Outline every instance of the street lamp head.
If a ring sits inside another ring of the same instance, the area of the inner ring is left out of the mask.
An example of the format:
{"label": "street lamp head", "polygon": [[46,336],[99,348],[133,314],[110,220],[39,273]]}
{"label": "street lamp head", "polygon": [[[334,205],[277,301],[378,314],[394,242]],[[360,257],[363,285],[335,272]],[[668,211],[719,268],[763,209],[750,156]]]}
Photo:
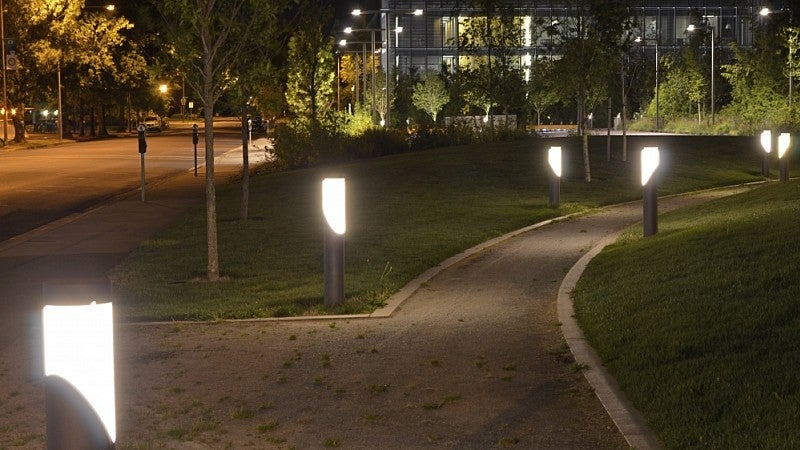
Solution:
{"label": "street lamp head", "polygon": [[642,40],[641,36],[637,36],[634,40],[635,43],[641,43],[642,41]]}
{"label": "street lamp head", "polygon": [[159,87],[159,91],[163,94],[167,92],[167,88],[168,89],[166,84],[161,84]]}
{"label": "street lamp head", "polygon": [[763,7],[759,12],[760,15],[764,17],[768,16],[772,11],[767,7]]}
{"label": "street lamp head", "polygon": [[690,24],[687,28],[686,31],[690,32],[694,32],[697,28],[694,24]]}
{"label": "street lamp head", "polygon": [[398,34],[399,33],[403,32],[403,27],[401,26],[397,26],[395,30]]}
{"label": "street lamp head", "polygon": [[108,11],[115,11],[115,5],[113,4],[108,4],[110,5],[106,5],[105,8]]}
{"label": "street lamp head", "polygon": [[360,16],[362,13],[361,9],[354,9],[351,14],[354,16]]}
{"label": "street lamp head", "polygon": [[346,46],[347,44],[347,40],[345,39],[343,39],[339,41],[339,45],[342,46]]}
{"label": "street lamp head", "polygon": [[349,26],[344,29],[344,33],[348,34],[352,33],[353,30],[351,26],[350,28]]}
{"label": "street lamp head", "polygon": [[423,15],[423,10],[421,9],[415,9],[412,15],[419,16]]}

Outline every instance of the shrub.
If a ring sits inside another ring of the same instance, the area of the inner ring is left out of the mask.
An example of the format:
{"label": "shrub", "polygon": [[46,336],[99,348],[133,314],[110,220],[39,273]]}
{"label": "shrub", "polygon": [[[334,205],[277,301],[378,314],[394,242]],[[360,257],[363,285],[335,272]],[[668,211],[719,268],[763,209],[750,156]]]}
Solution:
{"label": "shrub", "polygon": [[378,157],[393,154],[403,153],[408,150],[407,135],[400,130],[376,128],[366,130],[359,136],[349,140],[348,144],[349,152],[353,157],[360,158]]}

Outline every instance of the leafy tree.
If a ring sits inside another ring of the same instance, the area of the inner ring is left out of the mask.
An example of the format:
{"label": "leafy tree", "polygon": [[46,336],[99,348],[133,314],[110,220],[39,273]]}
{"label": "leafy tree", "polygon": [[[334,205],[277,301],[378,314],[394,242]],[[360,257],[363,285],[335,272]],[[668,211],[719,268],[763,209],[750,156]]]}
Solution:
{"label": "leafy tree", "polygon": [[499,104],[507,115],[512,109],[521,107],[522,101],[519,94],[524,89],[517,51],[522,45],[524,34],[522,19],[516,11],[500,0],[473,0],[472,5],[475,15],[462,22],[457,44],[460,52],[468,57],[467,62],[459,67],[460,86],[466,91],[467,103],[484,111],[486,115],[490,115],[492,106]]}
{"label": "leafy tree", "polygon": [[437,120],[437,115],[450,99],[444,82],[436,73],[430,72],[426,72],[423,76],[420,82],[415,85],[412,96],[412,100],[415,107],[429,114],[435,124]]}
{"label": "leafy tree", "polygon": [[555,72],[555,64],[551,59],[536,60],[531,67],[531,74],[530,79],[526,87],[527,103],[530,108],[535,111],[538,125],[541,125],[541,115],[545,110],[559,101],[559,96],[558,85],[560,81]]}
{"label": "leafy tree", "polygon": [[[606,98],[608,86],[615,71],[611,63],[622,51],[621,47],[625,41],[625,31],[631,27],[627,15],[625,2],[621,0],[573,0],[567,3],[569,11],[564,19],[564,23],[556,23],[546,28],[549,34],[557,37],[556,44],[563,56],[558,62],[559,70],[564,76],[564,84],[576,100],[579,128],[583,138],[584,179],[591,182],[591,171],[589,161],[587,127],[588,107]],[[569,98],[565,93],[563,99]]]}
{"label": "leafy tree", "polygon": [[774,76],[773,61],[764,58],[763,54],[753,49],[742,49],[733,45],[734,57],[732,63],[721,66],[722,76],[731,84],[731,102],[723,109],[724,113],[734,121],[736,128],[747,132],[754,133],[765,128],[774,128],[785,127],[789,125],[789,121],[786,98],[783,94],[783,82]]}
{"label": "leafy tree", "polygon": [[[673,119],[677,117],[693,114],[695,107],[700,121],[701,119],[703,101],[707,91],[707,80],[698,64],[691,47],[686,47],[680,55],[670,54],[665,56],[660,63],[665,75],[663,81],[659,84],[660,115],[667,119]],[[652,101],[648,109],[648,115],[655,115],[655,105]]]}
{"label": "leafy tree", "polygon": [[170,41],[179,64],[187,75],[186,82],[196,94],[202,104],[205,124],[206,206],[208,256],[207,263],[207,276],[210,281],[216,281],[220,278],[218,247],[214,157],[214,127],[213,122],[215,106],[220,98],[255,61],[267,62],[271,50],[269,39],[262,39],[265,34],[268,38],[278,25],[279,13],[284,5],[282,1],[262,0],[165,0],[158,4],[164,18]]}
{"label": "leafy tree", "polygon": [[[290,109],[296,116],[296,125],[310,133],[320,129],[329,128],[332,124],[332,114],[335,101],[334,94],[335,69],[333,57],[333,39],[325,34],[318,13],[308,17],[289,40],[288,67],[288,79],[286,91],[286,100]],[[319,11],[324,16],[330,14],[330,9]]]}
{"label": "leafy tree", "polygon": [[147,65],[130,53],[136,44],[126,39],[124,32],[134,26],[124,16],[84,10],[84,1],[68,0],[6,0],[7,9],[14,12],[5,15],[6,36],[15,36],[19,63],[18,71],[7,71],[9,105],[17,105],[18,114],[13,117],[16,142],[24,141],[24,106],[42,102],[57,102],[57,74],[60,70],[64,75],[63,85],[66,89],[66,98],[70,98],[70,91],[78,93],[72,98],[80,98],[79,94],[85,93],[100,107],[102,117],[108,104],[103,99],[114,98],[119,87],[125,83],[136,85],[134,78],[142,73]]}

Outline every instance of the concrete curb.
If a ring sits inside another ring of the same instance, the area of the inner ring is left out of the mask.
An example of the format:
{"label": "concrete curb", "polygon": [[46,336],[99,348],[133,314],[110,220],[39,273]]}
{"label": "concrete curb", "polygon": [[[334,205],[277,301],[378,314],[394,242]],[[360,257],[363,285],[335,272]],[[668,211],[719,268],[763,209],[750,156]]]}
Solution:
{"label": "concrete curb", "polygon": [[608,245],[616,241],[623,231],[619,231],[605,238],[577,261],[565,277],[559,289],[557,300],[557,314],[562,333],[577,363],[587,367],[582,372],[611,418],[630,446],[637,449],[659,449],[663,448],[640,414],[629,402],[612,376],[606,371],[600,358],[585,338],[575,319],[571,293],[589,262]]}

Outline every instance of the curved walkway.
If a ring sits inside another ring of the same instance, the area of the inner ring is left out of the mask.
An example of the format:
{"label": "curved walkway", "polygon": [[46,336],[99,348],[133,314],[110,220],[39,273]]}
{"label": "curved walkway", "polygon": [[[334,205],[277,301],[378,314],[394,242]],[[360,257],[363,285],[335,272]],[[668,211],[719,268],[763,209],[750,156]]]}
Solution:
{"label": "curved walkway", "polygon": [[[118,432],[120,448],[160,447],[171,448],[288,448],[407,448],[430,447],[463,448],[614,448],[658,446],[645,430],[627,427],[625,403],[617,409],[592,377],[603,372],[599,362],[586,362],[577,347],[583,342],[568,310],[569,280],[577,278],[575,262],[586,261],[591,250],[610,241],[624,228],[641,220],[641,204],[631,203],[524,229],[471,250],[426,273],[390,302],[391,310],[369,321],[345,316],[312,321],[271,321],[130,325],[117,327]],[[157,196],[146,204],[133,200],[112,204],[38,231],[33,237],[0,246],[0,279],[21,275],[12,286],[35,289],[48,267],[75,267],[75,260],[99,273],[122,255],[139,232],[137,226],[189,205],[178,195]],[[0,433],[0,447],[28,437],[24,448],[41,448],[44,418],[41,383],[36,379],[35,331],[25,331],[11,321],[12,313],[5,317],[2,366],[5,432]],[[659,200],[662,211],[734,193],[730,188]]]}

